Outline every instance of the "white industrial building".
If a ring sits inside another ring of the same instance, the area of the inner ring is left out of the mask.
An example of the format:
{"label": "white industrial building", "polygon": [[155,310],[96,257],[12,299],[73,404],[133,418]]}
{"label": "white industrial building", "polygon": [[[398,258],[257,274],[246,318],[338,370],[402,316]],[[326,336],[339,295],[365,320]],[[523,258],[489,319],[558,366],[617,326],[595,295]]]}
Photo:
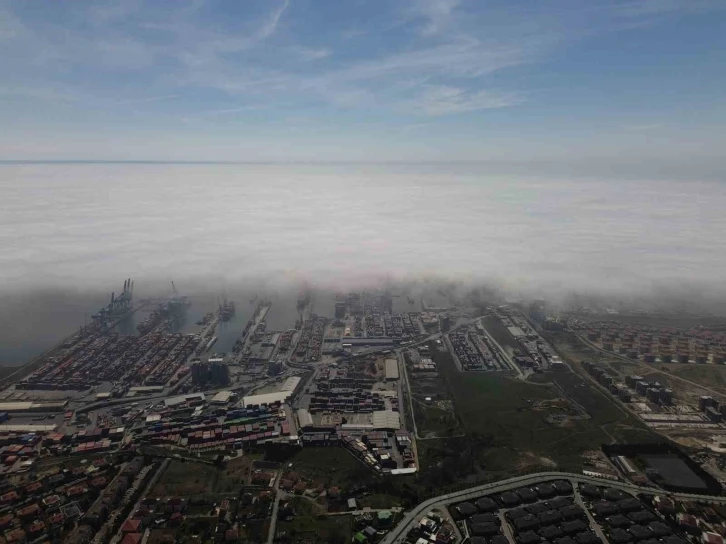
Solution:
{"label": "white industrial building", "polygon": [[183,395],[169,398],[165,399],[164,402],[165,406],[170,407],[185,403],[186,402],[197,400],[204,402],[207,399],[203,393],[193,393],[191,394]]}
{"label": "white industrial building", "polygon": [[273,404],[277,402],[284,402],[292,395],[292,391],[278,391],[280,392],[275,392],[263,394],[248,396],[243,397],[242,402],[244,407],[252,405]]}
{"label": "white industrial building", "polygon": [[42,412],[50,412],[63,411],[68,404],[68,401],[52,402],[47,402],[43,403],[27,401],[12,401],[8,402],[0,402],[0,412],[27,412],[31,411]]}
{"label": "white industrial building", "polygon": [[233,395],[232,391],[221,391],[214,395],[214,397],[210,400],[211,404],[224,405],[228,403]]}
{"label": "white industrial building", "polygon": [[397,359],[385,359],[385,376],[386,380],[399,380],[399,374],[398,363]]}
{"label": "white industrial building", "polygon": [[298,421],[301,428],[313,426],[314,424],[313,419],[311,415],[308,410],[304,409],[300,409],[297,411]]}
{"label": "white industrial building", "polygon": [[372,414],[372,426],[376,429],[399,430],[401,426],[399,413],[389,410],[383,411],[374,411]]}

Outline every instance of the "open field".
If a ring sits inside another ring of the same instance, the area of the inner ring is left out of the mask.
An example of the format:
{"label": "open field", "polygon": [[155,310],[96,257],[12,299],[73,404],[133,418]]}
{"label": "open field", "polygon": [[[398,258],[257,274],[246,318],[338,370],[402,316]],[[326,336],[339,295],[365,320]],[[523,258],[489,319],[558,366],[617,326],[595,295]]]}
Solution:
{"label": "open field", "polygon": [[720,390],[726,395],[726,366],[718,365],[692,365],[679,365],[673,369],[672,373],[677,376],[699,383],[707,384],[710,388]]}
{"label": "open field", "polygon": [[451,412],[432,405],[425,405],[417,399],[413,401],[413,405],[418,433],[423,437],[436,436],[440,437],[451,436],[462,432],[455,414]]}
{"label": "open field", "polygon": [[175,496],[193,496],[213,493],[215,485],[221,475],[221,470],[210,465],[173,460],[161,476],[149,494],[150,498],[155,498]]}
{"label": "open field", "polygon": [[485,329],[494,340],[511,355],[515,349],[520,349],[517,343],[508,331],[495,316],[490,315],[481,320]]}
{"label": "open field", "polygon": [[318,484],[323,484],[327,487],[334,486],[340,487],[343,491],[362,485],[375,477],[369,469],[341,447],[305,447],[286,462],[293,464],[292,470],[313,481]]}
{"label": "open field", "polygon": [[165,472],[161,476],[149,495],[151,498],[158,497],[212,495],[219,494],[223,495],[236,494],[246,483],[254,456],[246,456],[229,461],[226,467],[222,468],[200,463],[172,460]]}
{"label": "open field", "polygon": [[291,505],[295,513],[294,518],[290,521],[279,521],[276,527],[277,531],[275,542],[296,542],[301,541],[311,542],[346,543],[352,541],[353,531],[352,519],[350,515],[334,516],[324,516],[318,506],[308,500],[299,497],[291,500]]}
{"label": "open field", "polygon": [[458,372],[449,354],[436,353],[435,358],[449,385],[458,417],[467,434],[466,444],[472,452],[468,468],[499,477],[536,466],[556,466],[563,469],[579,470],[581,466],[580,452],[591,449],[611,440],[605,431],[588,419],[571,419],[567,425],[554,425],[548,422],[548,416],[562,413],[554,401],[562,397],[561,392],[549,384],[534,384],[490,374],[471,375]]}
{"label": "open field", "polygon": [[368,507],[375,509],[385,509],[400,506],[403,504],[400,498],[394,495],[382,493],[376,493],[360,497],[358,500],[359,507],[363,508]]}

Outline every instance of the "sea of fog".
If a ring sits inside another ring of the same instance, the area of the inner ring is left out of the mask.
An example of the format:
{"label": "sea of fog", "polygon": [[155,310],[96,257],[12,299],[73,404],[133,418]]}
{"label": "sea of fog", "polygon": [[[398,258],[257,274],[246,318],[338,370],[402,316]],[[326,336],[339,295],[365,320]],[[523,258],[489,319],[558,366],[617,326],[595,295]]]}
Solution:
{"label": "sea of fog", "polygon": [[9,307],[3,300],[28,300],[27,311],[0,311],[0,344],[48,344],[33,336],[51,319],[48,306],[67,300],[64,327],[77,327],[88,309],[82,304],[73,305],[67,292],[118,291],[125,277],[135,277],[138,289],[153,281],[199,282],[206,278],[230,286],[250,281],[285,282],[310,281],[321,285],[346,286],[383,278],[418,278],[428,276],[492,281],[511,289],[633,291],[656,284],[715,285],[725,271],[726,184],[693,180],[664,180],[495,173],[480,165],[454,166],[357,165],[0,164],[0,307]]}

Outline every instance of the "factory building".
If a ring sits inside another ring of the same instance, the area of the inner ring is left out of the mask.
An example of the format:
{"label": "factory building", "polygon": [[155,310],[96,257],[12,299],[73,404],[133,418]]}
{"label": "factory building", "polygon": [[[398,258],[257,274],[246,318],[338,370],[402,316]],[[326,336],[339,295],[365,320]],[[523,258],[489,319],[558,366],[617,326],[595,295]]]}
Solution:
{"label": "factory building", "polygon": [[385,359],[385,376],[386,380],[398,380],[399,376],[398,361],[395,359]]}
{"label": "factory building", "polygon": [[281,392],[276,392],[242,397],[244,407],[262,405],[267,405],[284,402],[291,396],[292,392],[288,391],[279,391]]}
{"label": "factory building", "polygon": [[214,397],[210,400],[211,404],[220,405],[225,405],[231,400],[234,395],[233,391],[221,391],[214,395]]}
{"label": "factory building", "polygon": [[207,399],[203,393],[190,393],[192,394],[182,395],[165,399],[164,403],[166,407],[172,407],[187,403],[194,404],[198,404],[202,403]]}
{"label": "factory building", "polygon": [[64,411],[68,403],[66,400],[62,402],[48,402],[44,403],[32,402],[0,402],[0,412],[59,412]]}
{"label": "factory building", "polygon": [[372,415],[372,425],[375,429],[398,430],[401,428],[399,413],[388,410],[384,410],[382,411],[375,411]]}
{"label": "factory building", "polygon": [[312,427],[314,424],[313,419],[311,415],[308,410],[304,409],[300,409],[297,411],[297,415],[300,428]]}

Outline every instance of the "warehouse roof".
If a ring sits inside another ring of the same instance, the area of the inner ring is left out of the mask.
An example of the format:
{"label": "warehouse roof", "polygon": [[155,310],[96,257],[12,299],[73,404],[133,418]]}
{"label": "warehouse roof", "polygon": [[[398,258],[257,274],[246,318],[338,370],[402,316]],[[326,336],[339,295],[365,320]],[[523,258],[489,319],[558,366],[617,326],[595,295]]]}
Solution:
{"label": "warehouse roof", "polygon": [[143,393],[152,392],[160,392],[164,390],[164,386],[136,386],[129,388],[129,392]]}
{"label": "warehouse roof", "polygon": [[43,403],[24,401],[23,402],[17,401],[12,402],[0,402],[0,412],[40,411],[60,411],[64,409],[68,403],[67,401],[57,402],[47,402]]}
{"label": "warehouse roof", "polygon": [[190,400],[199,399],[203,401],[207,398],[205,396],[203,393],[194,393],[190,394],[184,395],[168,398],[163,401],[166,406],[174,406],[186,402]]}
{"label": "warehouse roof", "polygon": [[220,391],[211,399],[211,403],[216,404],[224,404],[228,403],[233,393],[230,391]]}
{"label": "warehouse roof", "polygon": [[507,327],[507,328],[511,335],[515,337],[516,338],[518,338],[526,336],[526,335],[523,330],[519,327],[513,326],[509,327]]}
{"label": "warehouse roof", "polygon": [[57,425],[24,424],[2,424],[0,427],[0,432],[51,432],[57,430]]}
{"label": "warehouse roof", "polygon": [[297,376],[293,376],[286,379],[281,388],[281,391],[286,391],[292,393],[296,388],[300,382],[301,378]]}
{"label": "warehouse roof", "polygon": [[395,430],[400,429],[401,425],[400,420],[399,413],[389,410],[383,411],[374,411],[372,415],[373,428],[388,429],[393,429]]}
{"label": "warehouse roof", "polygon": [[301,428],[305,427],[314,425],[312,417],[309,412],[305,409],[299,409],[297,412],[299,423]]}
{"label": "warehouse roof", "polygon": [[280,391],[271,393],[255,395],[243,397],[243,406],[266,404],[272,404],[276,402],[283,402],[292,395],[292,391]]}
{"label": "warehouse roof", "polygon": [[390,379],[394,380],[399,379],[398,363],[397,359],[385,359],[385,373],[386,379]]}

